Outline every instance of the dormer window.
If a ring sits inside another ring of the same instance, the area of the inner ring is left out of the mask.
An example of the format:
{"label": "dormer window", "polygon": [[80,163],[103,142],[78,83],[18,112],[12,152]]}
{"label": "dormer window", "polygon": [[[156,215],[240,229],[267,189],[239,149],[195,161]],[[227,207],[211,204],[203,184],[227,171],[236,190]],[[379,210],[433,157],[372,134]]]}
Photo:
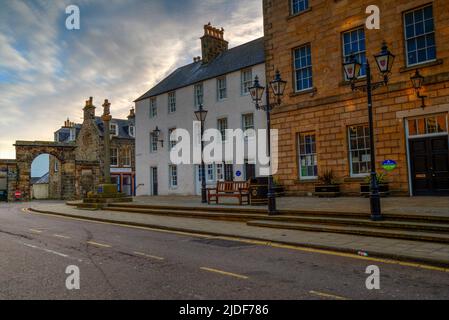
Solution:
{"label": "dormer window", "polygon": [[117,124],[113,123],[111,123],[110,126],[110,134],[114,136],[117,136],[118,134],[118,128]]}
{"label": "dormer window", "polygon": [[135,137],[135,127],[133,126],[129,126],[129,134],[131,137]]}

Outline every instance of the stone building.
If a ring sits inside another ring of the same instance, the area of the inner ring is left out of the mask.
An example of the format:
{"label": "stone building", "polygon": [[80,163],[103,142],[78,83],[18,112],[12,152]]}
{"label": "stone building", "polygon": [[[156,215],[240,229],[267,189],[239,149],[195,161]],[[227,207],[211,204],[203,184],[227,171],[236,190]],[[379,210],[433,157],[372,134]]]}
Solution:
{"label": "stone building", "polygon": [[[84,119],[82,124],[77,124],[67,120],[61,128],[55,132],[55,142],[64,143],[73,143],[76,145],[75,154],[76,161],[75,172],[75,197],[79,198],[84,196],[91,191],[102,181],[102,177],[104,162],[104,141],[103,139],[104,125],[100,117],[96,116],[92,98],[90,98],[83,109],[84,113]],[[124,192],[128,195],[135,195],[135,117],[134,110],[131,110],[127,120],[113,118],[110,124],[111,140],[111,176],[113,183],[116,183],[120,192]],[[60,198],[61,179],[60,162],[57,157],[51,156],[49,169],[50,175],[49,182],[50,198]]]}
{"label": "stone building", "polygon": [[0,201],[7,201],[14,198],[14,191],[16,190],[17,182],[17,167],[16,160],[4,160],[0,159]]}
{"label": "stone building", "polygon": [[[333,170],[345,194],[358,194],[360,184],[370,172],[370,154],[367,103],[366,93],[352,91],[345,78],[342,64],[353,52],[361,62],[370,59],[374,81],[381,80],[373,55],[379,52],[385,40],[391,52],[396,56],[389,84],[375,91],[373,99],[377,168],[382,173],[381,164],[387,160],[394,160],[398,167],[386,176],[393,193],[399,195],[441,195],[449,193],[448,121],[449,101],[449,2],[445,0],[396,0],[392,6],[392,1],[344,0],[263,0],[267,79],[272,79],[277,68],[288,83],[282,104],[273,114],[272,127],[279,129],[280,142],[278,178],[291,194],[309,194],[313,192],[318,177],[328,170]],[[366,8],[375,3],[380,9],[380,30],[369,30],[364,26],[367,18]],[[425,78],[420,94],[426,96],[423,104],[412,85],[411,78],[418,71]],[[361,82],[367,77],[363,67],[359,76]]]}

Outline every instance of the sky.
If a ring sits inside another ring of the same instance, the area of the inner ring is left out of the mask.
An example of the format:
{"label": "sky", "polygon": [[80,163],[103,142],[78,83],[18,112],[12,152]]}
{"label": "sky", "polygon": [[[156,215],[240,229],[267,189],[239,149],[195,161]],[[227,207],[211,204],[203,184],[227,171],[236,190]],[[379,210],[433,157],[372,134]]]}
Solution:
{"label": "sky", "polygon": [[[93,96],[95,105],[100,108],[104,99],[110,99],[112,115],[117,118],[126,117],[135,100],[176,68],[192,62],[194,56],[200,56],[200,38],[203,34],[203,25],[211,22],[213,26],[225,28],[225,37],[233,47],[263,36],[262,0],[57,0],[0,0],[0,159],[15,159],[13,143],[17,140],[52,141],[54,133],[68,117],[75,122],[82,122],[82,110],[88,97]],[[65,23],[68,16],[64,10],[70,5],[77,5],[80,10],[80,30],[66,30]]]}

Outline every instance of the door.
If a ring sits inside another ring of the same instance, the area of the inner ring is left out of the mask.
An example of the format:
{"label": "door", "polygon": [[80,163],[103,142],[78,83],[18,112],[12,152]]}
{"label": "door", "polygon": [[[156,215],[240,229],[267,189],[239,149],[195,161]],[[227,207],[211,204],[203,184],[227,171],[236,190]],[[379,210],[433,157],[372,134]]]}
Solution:
{"label": "door", "polygon": [[151,170],[151,194],[154,196],[158,196],[158,171],[157,167],[152,167]]}
{"label": "door", "polygon": [[251,180],[256,178],[256,168],[254,164],[245,163],[245,178],[247,181],[251,179]]}
{"label": "door", "polygon": [[124,175],[123,178],[123,190],[122,192],[128,196],[132,196],[132,176],[130,175]]}
{"label": "door", "polygon": [[449,195],[449,144],[447,136],[440,136],[438,137],[434,137],[414,139],[410,139],[410,147],[411,169],[413,190],[415,195]]}
{"label": "door", "polygon": [[7,201],[7,172],[5,171],[0,171],[0,201]]}

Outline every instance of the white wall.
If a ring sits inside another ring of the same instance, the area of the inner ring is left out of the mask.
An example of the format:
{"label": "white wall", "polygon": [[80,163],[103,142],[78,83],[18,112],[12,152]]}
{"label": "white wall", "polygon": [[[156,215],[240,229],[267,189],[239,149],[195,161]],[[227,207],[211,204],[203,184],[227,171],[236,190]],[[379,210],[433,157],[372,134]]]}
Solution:
{"label": "white wall", "polygon": [[[158,187],[159,195],[190,195],[195,194],[195,165],[178,165],[178,189],[169,189],[169,180],[168,169],[170,162],[169,150],[168,146],[169,142],[168,130],[172,128],[187,129],[192,136],[195,107],[194,102],[194,85],[176,90],[177,111],[173,114],[168,114],[168,94],[164,94],[157,97],[158,115],[153,119],[149,118],[150,99],[143,100],[136,103],[136,163],[137,195],[151,195],[150,176],[150,167],[158,167]],[[254,113],[254,121],[256,129],[266,128],[266,116],[264,112],[256,110],[250,96],[241,94],[241,71],[227,74],[227,98],[223,101],[217,101],[217,82],[215,78],[203,82],[204,92],[204,108],[208,110],[205,128],[216,128],[218,119],[227,117],[229,129],[242,129],[242,115],[248,113]],[[150,153],[150,134],[157,126],[161,131],[161,137],[164,141],[164,148],[159,144],[157,153]],[[265,83],[265,67],[263,63],[252,68],[253,78],[258,75],[262,85]],[[234,166],[234,173],[238,170],[244,173],[243,166]]]}

